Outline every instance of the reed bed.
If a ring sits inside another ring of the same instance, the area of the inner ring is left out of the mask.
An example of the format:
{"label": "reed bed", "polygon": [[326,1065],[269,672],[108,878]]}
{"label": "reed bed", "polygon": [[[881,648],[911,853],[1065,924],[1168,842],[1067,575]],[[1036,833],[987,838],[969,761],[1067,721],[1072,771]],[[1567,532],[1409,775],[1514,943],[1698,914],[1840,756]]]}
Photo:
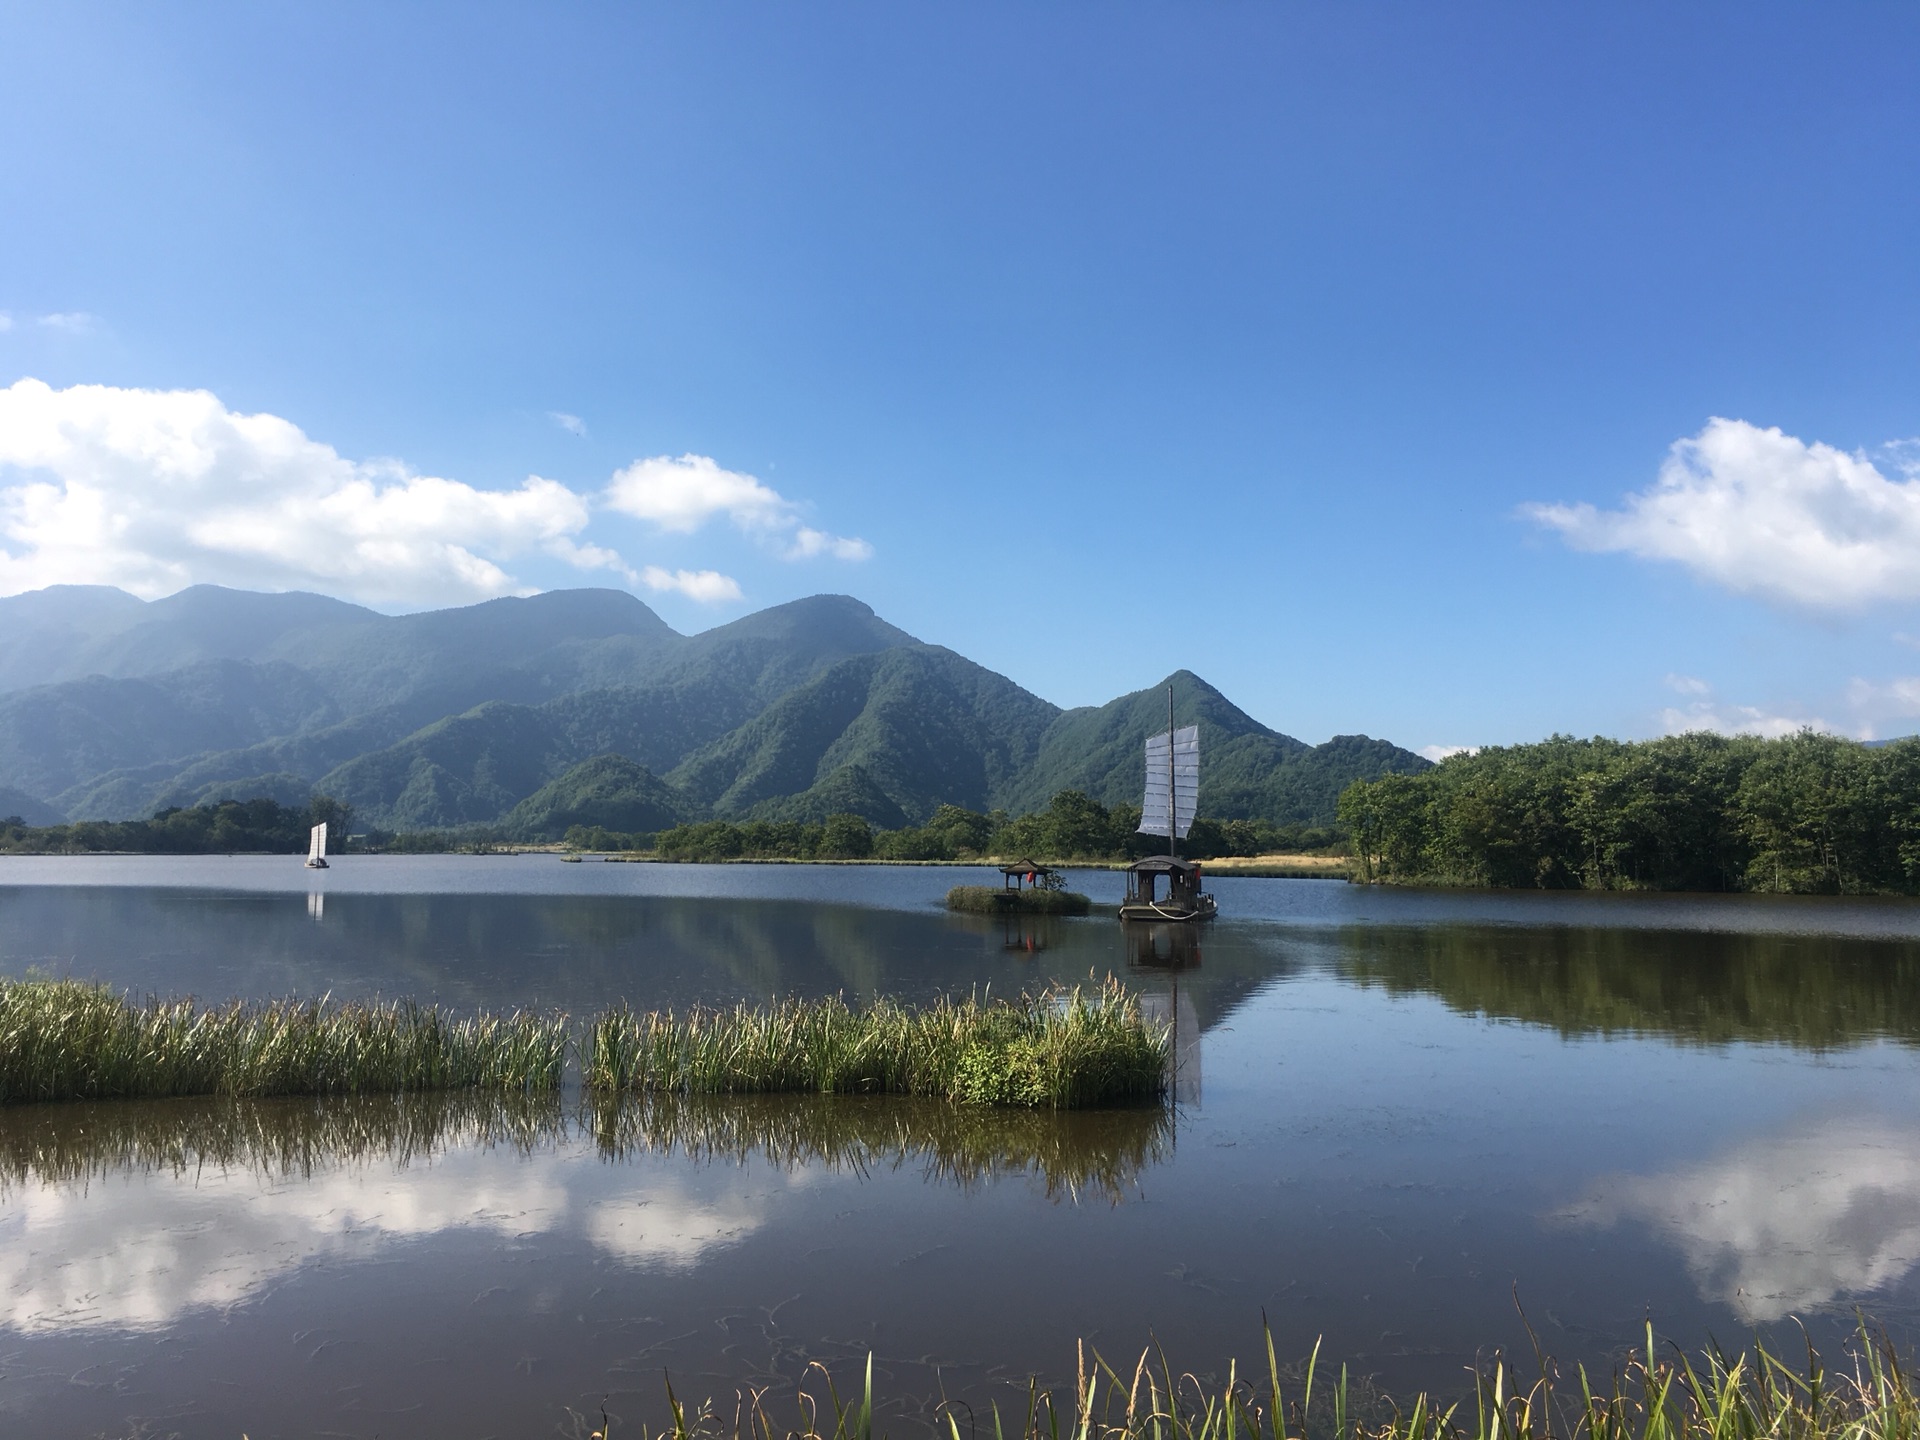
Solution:
{"label": "reed bed", "polygon": [[1085,894],[1064,890],[1024,889],[1016,891],[1000,887],[963,885],[951,888],[945,899],[946,908],[959,912],[988,915],[1043,915],[1084,916],[1091,913],[1091,901]]}
{"label": "reed bed", "polygon": [[154,1000],[134,1006],[107,987],[73,981],[0,981],[0,1104],[40,1101],[215,1095],[247,1097],[409,1092],[477,1088],[505,1091],[551,1091],[561,1080],[569,1047],[566,1017],[523,1013],[459,1016],[414,1003],[238,1002],[204,1008],[191,1000]]}
{"label": "reed bed", "polygon": [[601,1014],[588,1032],[582,1078],[592,1090],[736,1095],[778,1093],[919,1095],[962,1103],[1064,1109],[1155,1100],[1166,1091],[1169,1045],[1166,1027],[1142,1018],[1136,998],[1111,982],[1089,992],[1076,988],[1008,1001],[945,1000],[918,1009],[882,999],[857,1010],[839,999],[783,1001],[770,1006],[639,1013],[623,1006]]}
{"label": "reed bed", "polygon": [[800,1095],[717,1097],[655,1092],[593,1096],[582,1112],[604,1158],[620,1162],[640,1153],[684,1155],[690,1159],[745,1164],[758,1158],[780,1168],[818,1167],[861,1174],[919,1167],[927,1181],[967,1189],[1009,1177],[1030,1177],[1058,1202],[1095,1194],[1117,1202],[1135,1187],[1142,1173],[1172,1155],[1172,1120],[1167,1106],[1128,1107],[1074,1112],[951,1104],[936,1100]]}
{"label": "reed bed", "polygon": [[[1224,1385],[1173,1372],[1162,1351],[1151,1349],[1120,1369],[1082,1345],[1075,1388],[1064,1396],[1029,1382],[1023,1404],[1011,1414],[943,1402],[937,1426],[952,1440],[1362,1440],[1913,1440],[1920,1432],[1920,1394],[1889,1341],[1869,1334],[1863,1324],[1845,1369],[1830,1372],[1810,1345],[1804,1369],[1758,1345],[1751,1356],[1712,1349],[1696,1357],[1659,1354],[1649,1325],[1644,1350],[1605,1380],[1576,1369],[1574,1386],[1560,1382],[1550,1361],[1539,1362],[1540,1379],[1528,1382],[1500,1361],[1477,1374],[1468,1397],[1446,1402],[1421,1393],[1403,1405],[1375,1395],[1362,1402],[1344,1367],[1337,1378],[1317,1375],[1318,1347],[1296,1383],[1284,1377],[1267,1334],[1263,1372],[1244,1377],[1230,1366]],[[629,1427],[604,1410],[596,1417],[575,1416],[575,1429],[605,1440],[874,1440],[878,1418],[871,1356],[861,1383],[844,1395],[825,1365],[812,1365],[791,1402],[774,1399],[770,1388],[740,1390],[728,1404],[685,1405],[667,1388],[668,1411],[659,1427]]]}

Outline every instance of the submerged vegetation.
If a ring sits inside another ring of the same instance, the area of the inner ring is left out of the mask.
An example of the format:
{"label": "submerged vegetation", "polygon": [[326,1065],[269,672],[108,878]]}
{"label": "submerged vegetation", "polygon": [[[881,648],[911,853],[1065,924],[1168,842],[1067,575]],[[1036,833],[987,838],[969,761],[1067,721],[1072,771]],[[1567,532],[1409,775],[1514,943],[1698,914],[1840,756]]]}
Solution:
{"label": "submerged vegetation", "polygon": [[993,915],[1050,915],[1083,916],[1091,912],[1091,901],[1086,895],[1064,889],[1024,888],[1017,890],[992,886],[956,886],[949,890],[944,901],[948,909],[965,913]]}
{"label": "submerged vegetation", "polygon": [[1873,746],[1808,731],[1778,740],[1696,733],[1639,743],[1557,736],[1545,742],[1457,755],[1418,775],[1390,775],[1349,787],[1338,802],[1341,819],[1350,827],[1360,878],[1405,883],[1532,888],[1626,889],[1848,894],[1920,892],[1920,738]]}
{"label": "submerged vegetation", "polygon": [[916,1009],[883,999],[856,1010],[838,999],[790,1000],[770,1006],[640,1013],[623,1007],[604,1013],[592,1025],[583,1056],[583,1079],[594,1090],[713,1094],[807,1093],[917,1095],[965,1103],[1067,1109],[1156,1099],[1165,1091],[1169,1040],[1163,1027],[1143,1019],[1135,996],[1110,983],[1090,994],[1078,989],[1009,1001],[945,1000]]}
{"label": "submerged vegetation", "polygon": [[[1498,1360],[1475,1373],[1471,1396],[1459,1400],[1419,1394],[1406,1403],[1370,1393],[1341,1368],[1338,1377],[1319,1374],[1318,1347],[1297,1378],[1281,1369],[1268,1331],[1262,1366],[1245,1376],[1231,1363],[1223,1384],[1210,1385],[1191,1373],[1177,1373],[1157,1345],[1118,1367],[1082,1342],[1073,1389],[1064,1395],[1029,1381],[1021,1407],[1010,1415],[943,1400],[938,1428],[953,1440],[990,1433],[1002,1440],[1457,1440],[1910,1440],[1920,1432],[1920,1393],[1888,1340],[1868,1334],[1863,1323],[1848,1369],[1831,1372],[1810,1346],[1804,1369],[1757,1345],[1752,1355],[1711,1348],[1696,1358],[1660,1355],[1649,1324],[1643,1347],[1606,1382],[1579,1366],[1570,1384],[1543,1355],[1536,1380]],[[625,1427],[604,1411],[595,1420],[594,1434],[613,1440],[626,1433],[649,1440],[874,1440],[879,1406],[870,1356],[863,1380],[843,1391],[823,1364],[812,1365],[787,1410],[764,1388],[741,1390],[727,1406],[683,1404],[668,1387],[669,1412],[660,1428]]]}
{"label": "submerged vegetation", "polygon": [[205,1095],[316,1095],[458,1089],[545,1090],[560,1084],[567,1051],[566,1017],[518,1013],[455,1017],[436,1008],[408,1003],[238,1002],[206,1008],[188,999],[131,1004],[107,987],[72,981],[0,981],[0,1104],[39,1101]]}

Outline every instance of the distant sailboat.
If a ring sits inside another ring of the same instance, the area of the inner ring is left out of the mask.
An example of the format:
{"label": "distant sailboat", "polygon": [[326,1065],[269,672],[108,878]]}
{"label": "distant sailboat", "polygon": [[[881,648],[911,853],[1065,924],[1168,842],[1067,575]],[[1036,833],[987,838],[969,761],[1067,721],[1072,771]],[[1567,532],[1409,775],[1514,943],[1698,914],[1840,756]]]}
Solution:
{"label": "distant sailboat", "polygon": [[328,826],[325,822],[312,827],[310,834],[310,848],[305,867],[317,869],[329,868],[326,853]]}
{"label": "distant sailboat", "polygon": [[[1165,734],[1149,737],[1145,749],[1146,768],[1143,810],[1139,833],[1168,836],[1168,854],[1139,860],[1129,867],[1127,896],[1119,911],[1122,921],[1190,921],[1212,918],[1216,912],[1215,899],[1203,890],[1199,865],[1177,857],[1177,840],[1187,835],[1195,818],[1199,770],[1198,726],[1175,728],[1172,689],[1168,690],[1169,729]],[[1155,893],[1160,876],[1166,876],[1167,892],[1163,898]]]}

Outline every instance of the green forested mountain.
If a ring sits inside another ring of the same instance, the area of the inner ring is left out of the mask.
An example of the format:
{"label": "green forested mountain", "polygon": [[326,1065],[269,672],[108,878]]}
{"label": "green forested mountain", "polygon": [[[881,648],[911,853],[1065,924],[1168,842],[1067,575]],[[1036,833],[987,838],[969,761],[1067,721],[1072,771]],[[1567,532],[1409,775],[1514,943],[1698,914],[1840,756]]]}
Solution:
{"label": "green forested mountain", "polygon": [[1339,736],[1316,748],[1257,723],[1201,678],[1183,669],[1155,686],[1108,703],[1061,713],[1043,736],[1036,757],[1001,798],[1002,807],[1021,814],[1039,810],[1060,790],[1077,790],[1106,805],[1140,802],[1143,745],[1148,736],[1168,729],[1167,692],[1172,688],[1175,725],[1199,725],[1203,760],[1199,813],[1218,819],[1265,819],[1280,823],[1322,823],[1331,818],[1339,793],[1355,779],[1425,770],[1429,762],[1392,744],[1362,736]]}
{"label": "green forested mountain", "polygon": [[620,833],[655,832],[698,817],[698,809],[681,793],[662,782],[645,767],[617,754],[606,754],[580,763],[515,805],[501,821],[501,829],[513,839],[556,840],[575,826],[596,827]]}
{"label": "green forested mountain", "polygon": [[[117,820],[259,795],[295,807],[317,791],[354,806],[362,824],[391,831],[508,825],[525,834],[584,804],[648,806],[674,822],[707,816],[812,822],[851,812],[887,829],[926,821],[943,804],[1018,812],[1042,808],[1057,790],[1082,789],[1108,803],[1137,801],[1143,738],[1164,726],[1163,689],[1138,692],[1106,706],[1066,712],[949,650],[921,644],[848,596],[819,596],[772,608],[688,638],[627,593],[584,589],[394,618],[313,595],[256,595],[203,585],[151,605],[100,587],[61,587],[0,600],[0,785],[71,820]],[[1349,780],[1423,768],[1425,762],[1384,742],[1346,736],[1313,748],[1258,724],[1194,675],[1174,676],[1180,723],[1200,722],[1206,754],[1203,814],[1324,823]]]}
{"label": "green forested mountain", "polygon": [[914,645],[842,661],[774,703],[757,718],[688,758],[668,777],[722,817],[745,815],[762,805],[808,791],[844,767],[858,766],[872,785],[911,820],[925,819],[944,801],[982,810],[997,805],[1035,753],[1040,737],[1059,711],[1008,680],[941,647]]}
{"label": "green forested mountain", "polygon": [[100,676],[0,695],[0,781],[49,800],[108,771],[148,765],[182,755],[247,746],[277,736],[296,734],[341,718],[325,689],[312,675],[284,662],[255,664],[224,660],[197,663],[146,678],[110,679]]}

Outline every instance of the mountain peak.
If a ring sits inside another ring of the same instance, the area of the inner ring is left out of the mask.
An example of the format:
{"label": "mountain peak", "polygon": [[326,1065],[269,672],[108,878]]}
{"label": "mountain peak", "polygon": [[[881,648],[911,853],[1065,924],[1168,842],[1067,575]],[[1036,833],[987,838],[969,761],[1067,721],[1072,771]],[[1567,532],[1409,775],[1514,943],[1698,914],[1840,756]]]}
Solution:
{"label": "mountain peak", "polygon": [[917,638],[881,619],[866,602],[844,594],[819,594],[772,606],[695,636],[696,641],[721,636],[732,638],[753,637],[784,641],[805,640],[815,643],[832,642],[846,653],[861,653],[919,642]]}

